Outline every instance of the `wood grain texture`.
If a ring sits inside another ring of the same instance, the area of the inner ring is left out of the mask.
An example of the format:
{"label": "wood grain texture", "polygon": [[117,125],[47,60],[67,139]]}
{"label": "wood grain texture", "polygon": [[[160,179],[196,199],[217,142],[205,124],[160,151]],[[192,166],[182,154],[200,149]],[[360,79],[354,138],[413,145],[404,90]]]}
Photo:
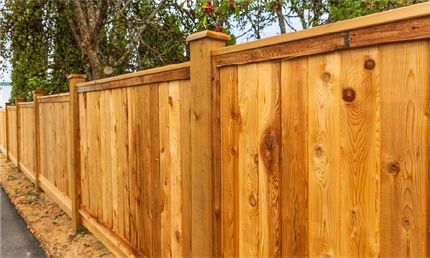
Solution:
{"label": "wood grain texture", "polygon": [[6,153],[6,131],[7,133],[6,128],[6,109],[2,109],[0,113],[0,145],[2,149],[2,152]]}
{"label": "wood grain texture", "polygon": [[190,68],[184,68],[177,70],[169,71],[135,77],[130,78],[116,81],[110,81],[97,84],[87,85],[86,86],[82,85],[78,88],[78,92],[80,93],[105,90],[119,88],[135,86],[147,84],[150,84],[163,82],[181,80],[190,80]]}
{"label": "wood grain texture", "polygon": [[306,257],[307,243],[307,222],[308,170],[307,159],[308,99],[307,91],[308,87],[307,79],[308,75],[308,57],[304,57],[281,62],[281,64],[282,136],[282,194],[281,198],[282,222],[281,238],[282,252],[282,257]]}
{"label": "wood grain texture", "polygon": [[428,235],[429,226],[428,217],[428,201],[429,184],[428,180],[429,164],[429,137],[428,133],[429,119],[429,44],[427,39],[419,41],[400,43],[381,46],[381,76],[380,80],[381,88],[381,247],[380,254],[384,257],[428,257],[429,240]]}
{"label": "wood grain texture", "polygon": [[338,152],[340,145],[340,101],[341,97],[340,72],[341,56],[339,52],[325,54],[312,56],[308,58],[308,76],[309,108],[308,121],[309,125],[308,152],[309,179],[308,214],[308,256],[313,257],[339,257],[339,225],[338,216],[340,207],[340,164]]}
{"label": "wood grain texture", "polygon": [[223,55],[217,56],[217,67],[230,65],[243,64],[268,60],[281,59],[287,59],[297,57],[329,52],[337,50],[367,46],[386,43],[421,39],[430,37],[430,16],[424,17],[371,27],[362,29],[303,39],[296,41],[239,52],[231,53]]}
{"label": "wood grain texture", "polygon": [[280,239],[281,233],[281,206],[279,201],[281,196],[280,192],[281,188],[281,166],[280,162],[281,146],[281,120],[280,81],[281,77],[280,68],[280,63],[265,62],[258,64],[258,129],[259,135],[257,141],[259,144],[258,154],[259,162],[259,219],[259,257],[280,257],[281,253]]}
{"label": "wood grain texture", "polygon": [[[340,257],[378,257],[379,249],[379,176],[379,148],[380,140],[378,136],[379,126],[379,84],[380,62],[378,46],[353,50],[346,50],[341,52],[341,90],[344,94],[341,104],[341,118],[340,155],[341,181],[340,238]],[[347,92],[352,92],[356,95],[353,99],[346,96]]]}
{"label": "wood grain texture", "polygon": [[256,257],[260,255],[259,250],[259,225],[260,218],[259,215],[259,207],[260,203],[259,198],[259,147],[258,106],[258,87],[257,83],[258,66],[254,64],[238,66],[238,80],[239,124],[239,139],[238,143],[239,169],[238,183],[239,199],[239,257]]}
{"label": "wood grain texture", "polygon": [[220,69],[220,92],[222,93],[220,97],[221,129],[221,207],[222,255],[224,257],[239,257],[239,200],[239,193],[237,185],[239,181],[239,148],[238,144],[239,138],[239,123],[240,119],[238,91],[238,66],[225,67]]}
{"label": "wood grain texture", "polygon": [[20,129],[21,141],[19,142],[20,146],[19,150],[20,152],[20,166],[24,167],[30,173],[33,180],[35,177],[35,128],[34,107],[30,108],[23,108],[24,105],[20,104],[19,106],[20,112]]}

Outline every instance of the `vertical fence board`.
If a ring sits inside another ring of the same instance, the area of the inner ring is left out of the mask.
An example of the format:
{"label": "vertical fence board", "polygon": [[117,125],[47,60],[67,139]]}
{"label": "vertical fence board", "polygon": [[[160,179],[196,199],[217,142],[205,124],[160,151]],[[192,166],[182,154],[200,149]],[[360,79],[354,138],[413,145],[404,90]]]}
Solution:
{"label": "vertical fence board", "polygon": [[281,257],[306,257],[307,235],[307,188],[308,184],[307,157],[307,122],[308,112],[307,108],[308,102],[307,95],[308,57],[304,57],[282,62],[281,67],[282,136],[282,195],[281,199],[282,221],[281,239],[282,247],[282,253]]}
{"label": "vertical fence board", "polygon": [[281,172],[280,160],[281,148],[281,127],[280,74],[280,63],[263,62],[258,64],[258,126],[258,137],[259,177],[259,222],[259,256],[264,257],[280,257],[280,251],[281,221],[280,198],[281,180],[280,176]]}
{"label": "vertical fence board", "polygon": [[[343,97],[341,104],[341,135],[340,139],[341,173],[341,186],[340,235],[340,255],[344,257],[378,257],[378,237],[379,228],[378,223],[379,167],[379,157],[377,136],[379,104],[379,70],[380,64],[378,47],[373,47],[354,50],[342,51],[341,72],[341,82]],[[354,98],[351,94],[355,94]]]}
{"label": "vertical fence board", "polygon": [[258,150],[259,144],[257,140],[259,136],[258,131],[258,114],[257,110],[258,98],[258,88],[256,84],[257,80],[257,64],[238,66],[238,75],[239,109],[240,116],[239,121],[239,146],[238,150],[239,162],[239,181],[238,185],[239,191],[239,225],[240,227],[239,256],[246,257],[253,257],[258,256],[258,239],[260,232],[258,231],[259,221],[259,184],[258,171],[259,165]]}
{"label": "vertical fence board", "polygon": [[424,257],[428,256],[429,241],[428,236],[428,202],[427,198],[429,190],[428,174],[429,170],[428,136],[429,104],[430,99],[429,92],[429,45],[427,40],[397,43],[381,46],[381,92],[381,250],[380,254],[384,257]]}
{"label": "vertical fence board", "polygon": [[239,128],[241,119],[240,116],[238,98],[238,66],[230,66],[220,69],[220,87],[221,97],[220,102],[221,124],[221,223],[222,237],[221,254],[225,257],[239,257],[239,203],[239,194],[237,185],[239,181],[239,148],[238,144],[239,138]]}
{"label": "vertical fence board", "polygon": [[308,60],[309,120],[309,140],[308,144],[309,166],[309,195],[308,214],[309,218],[308,249],[308,256],[313,257],[335,257],[339,256],[339,248],[338,243],[339,239],[338,230],[339,225],[338,221],[340,192],[339,189],[339,157],[338,152],[339,148],[340,120],[340,55],[339,51],[334,53],[310,56]]}
{"label": "vertical fence board", "polygon": [[160,131],[160,149],[161,147],[160,156],[160,182],[162,183],[161,192],[161,201],[162,205],[161,214],[161,257],[171,257],[171,241],[170,226],[171,216],[170,211],[171,203],[170,192],[171,186],[170,163],[170,131],[169,122],[170,118],[169,111],[169,83],[161,83],[159,87],[159,115],[160,121],[159,125]]}

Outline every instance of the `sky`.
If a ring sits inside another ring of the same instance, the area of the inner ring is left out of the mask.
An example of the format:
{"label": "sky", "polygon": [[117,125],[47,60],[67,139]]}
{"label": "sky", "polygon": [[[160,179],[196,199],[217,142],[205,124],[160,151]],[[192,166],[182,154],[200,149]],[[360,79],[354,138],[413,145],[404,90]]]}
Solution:
{"label": "sky", "polygon": [[[264,27],[263,33],[261,33],[262,37],[266,38],[280,34],[280,32],[279,25],[276,23],[272,25],[265,28]],[[0,82],[10,82],[11,80],[11,70],[9,69],[6,71],[2,71],[3,75],[0,79]],[[299,19],[293,19],[292,22],[293,27],[297,30],[301,29],[302,27]],[[233,29],[233,31],[234,35],[239,35],[241,34],[241,30],[237,28]],[[244,36],[241,40],[240,38],[237,43],[242,43],[246,42],[246,38]],[[0,57],[0,61],[6,62],[5,61],[5,60],[1,58]],[[10,63],[8,67],[11,67]],[[0,8],[1,6],[3,4],[0,4]],[[245,28],[248,29],[250,28]]]}

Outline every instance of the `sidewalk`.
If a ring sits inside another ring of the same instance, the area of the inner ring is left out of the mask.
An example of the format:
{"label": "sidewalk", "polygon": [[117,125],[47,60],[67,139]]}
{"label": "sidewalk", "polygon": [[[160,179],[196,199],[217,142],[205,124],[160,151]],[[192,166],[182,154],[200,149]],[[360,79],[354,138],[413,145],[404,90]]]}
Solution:
{"label": "sidewalk", "polygon": [[24,220],[19,216],[2,187],[1,190],[1,257],[21,257],[25,258],[42,257],[46,257],[45,254],[38,241],[30,232],[27,228]]}

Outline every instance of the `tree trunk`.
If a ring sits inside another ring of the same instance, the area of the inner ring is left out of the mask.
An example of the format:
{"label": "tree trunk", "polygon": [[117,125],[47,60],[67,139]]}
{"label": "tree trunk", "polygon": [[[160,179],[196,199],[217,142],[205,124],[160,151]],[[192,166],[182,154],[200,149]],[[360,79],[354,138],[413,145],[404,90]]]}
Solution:
{"label": "tree trunk", "polygon": [[286,28],[283,14],[282,13],[282,6],[279,0],[278,3],[276,11],[278,17],[279,27],[280,25],[280,30],[281,34],[285,34],[286,32]]}

